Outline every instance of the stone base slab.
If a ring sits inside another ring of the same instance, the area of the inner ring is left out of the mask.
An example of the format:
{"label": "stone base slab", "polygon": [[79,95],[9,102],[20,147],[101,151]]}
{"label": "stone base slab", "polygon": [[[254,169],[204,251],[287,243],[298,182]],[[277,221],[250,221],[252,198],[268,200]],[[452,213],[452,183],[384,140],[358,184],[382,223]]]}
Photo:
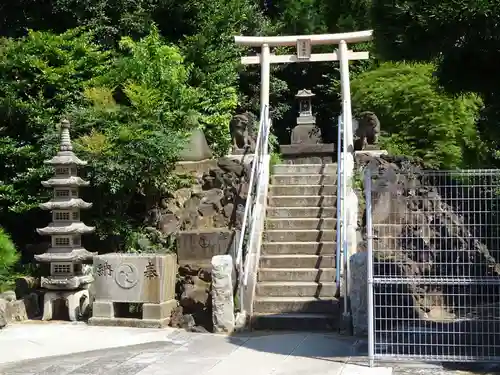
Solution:
{"label": "stone base slab", "polygon": [[205,173],[208,173],[209,170],[217,167],[217,159],[207,159],[200,161],[183,161],[175,163],[175,173],[196,176],[201,176]]}
{"label": "stone base slab", "polygon": [[382,155],[388,155],[388,151],[386,150],[362,150],[358,151],[355,151],[355,157],[358,156],[364,156],[379,157]]}
{"label": "stone base slab", "polygon": [[334,162],[335,146],[334,144],[293,144],[289,145],[281,145],[280,150],[283,161],[286,164],[315,164],[332,163]]}
{"label": "stone base slab", "polygon": [[245,165],[251,165],[251,164],[253,161],[255,156],[254,153],[246,154],[233,154],[226,155],[226,158],[241,163]]}
{"label": "stone base slab", "polygon": [[109,318],[93,317],[89,319],[88,324],[94,326],[104,326],[121,327],[144,328],[163,328],[168,327],[171,318],[161,319],[160,320],[154,319],[147,320],[143,319],[123,318]]}
{"label": "stone base slab", "polygon": [[230,155],[233,156],[248,156],[252,155],[253,156],[255,152],[255,150],[251,148],[246,148],[248,149],[233,149],[230,151]]}
{"label": "stone base slab", "polygon": [[162,328],[168,326],[173,308],[177,307],[177,300],[171,300],[157,304],[151,303],[144,303],[142,306],[142,319],[119,317],[115,317],[115,307],[112,301],[101,301],[103,300],[93,302],[93,316],[89,320],[88,325],[105,326],[124,326],[142,328]]}

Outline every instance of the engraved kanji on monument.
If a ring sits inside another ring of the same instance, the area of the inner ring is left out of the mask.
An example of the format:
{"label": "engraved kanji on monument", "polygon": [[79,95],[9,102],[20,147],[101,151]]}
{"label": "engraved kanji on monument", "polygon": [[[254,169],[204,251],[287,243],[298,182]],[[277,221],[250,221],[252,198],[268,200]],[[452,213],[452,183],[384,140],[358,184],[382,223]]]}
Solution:
{"label": "engraved kanji on monument", "polygon": [[[112,325],[159,328],[168,325],[172,310],[178,305],[175,299],[175,289],[177,270],[177,258],[175,254],[130,254],[112,253],[94,257],[94,268],[103,272],[97,273],[94,285],[95,293],[95,300],[93,304],[93,315],[88,322],[92,325]],[[132,305],[140,305],[143,314],[139,317],[127,315]]]}

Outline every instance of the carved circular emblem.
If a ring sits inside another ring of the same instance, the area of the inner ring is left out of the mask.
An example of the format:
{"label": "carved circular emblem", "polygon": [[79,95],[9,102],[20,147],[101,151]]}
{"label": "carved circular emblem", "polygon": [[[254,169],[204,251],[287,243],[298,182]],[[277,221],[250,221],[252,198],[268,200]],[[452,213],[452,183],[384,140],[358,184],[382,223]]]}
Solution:
{"label": "carved circular emblem", "polygon": [[203,248],[208,248],[210,244],[206,237],[205,236],[201,236],[199,240],[199,245]]}
{"label": "carved circular emblem", "polygon": [[127,263],[122,263],[117,269],[115,273],[115,281],[121,288],[128,289],[132,288],[138,283],[139,279],[138,275],[139,275],[137,268],[133,264]]}

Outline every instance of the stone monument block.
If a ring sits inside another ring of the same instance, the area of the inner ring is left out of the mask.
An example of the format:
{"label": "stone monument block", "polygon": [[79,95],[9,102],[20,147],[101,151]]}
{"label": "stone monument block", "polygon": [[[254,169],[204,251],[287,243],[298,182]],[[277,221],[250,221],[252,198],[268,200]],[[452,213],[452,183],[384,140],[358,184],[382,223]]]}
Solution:
{"label": "stone monument block", "polygon": [[284,145],[280,145],[280,150],[284,164],[319,164],[332,163],[336,160],[334,157],[335,151],[335,144],[324,144],[320,143],[316,144],[308,143],[295,143],[297,144]]}
{"label": "stone monument block", "polygon": [[367,288],[368,252],[360,252],[352,255],[349,260],[350,262],[350,302],[352,317],[353,334],[356,336],[364,336],[368,334],[368,293]]}
{"label": "stone monument block", "polygon": [[203,231],[198,230],[190,231],[183,231],[178,234],[177,239],[177,250],[179,265],[186,265],[203,267],[204,266],[210,267],[212,259],[215,255],[235,254],[238,238],[238,231],[231,230],[223,228]]}
{"label": "stone monument block", "polygon": [[215,333],[220,332],[230,333],[234,331],[235,325],[233,287],[233,258],[229,255],[217,255],[212,258],[212,314],[214,331]]}
{"label": "stone monument block", "polygon": [[[93,317],[89,320],[89,324],[98,325],[114,325],[140,327],[163,327],[167,325],[173,308],[177,306],[175,298],[175,289],[177,270],[177,262],[175,254],[160,255],[156,254],[122,254],[114,253],[94,257],[95,289],[95,300],[93,304]],[[139,304],[142,308],[142,319],[132,318],[128,315],[132,304]]]}
{"label": "stone monument block", "polygon": [[322,143],[322,139],[321,130],[314,123],[306,124],[302,124],[298,123],[292,130],[291,135],[291,144],[318,144]]}
{"label": "stone monument block", "polygon": [[179,155],[179,160],[186,162],[195,162],[212,158],[212,151],[211,151],[204,134],[201,129],[194,129],[192,132],[186,145]]}

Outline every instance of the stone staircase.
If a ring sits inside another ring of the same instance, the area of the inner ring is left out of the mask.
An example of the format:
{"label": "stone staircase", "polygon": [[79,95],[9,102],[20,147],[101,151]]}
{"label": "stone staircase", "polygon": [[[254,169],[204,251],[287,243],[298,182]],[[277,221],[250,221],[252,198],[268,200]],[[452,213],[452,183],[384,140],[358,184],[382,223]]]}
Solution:
{"label": "stone staircase", "polygon": [[252,329],[281,329],[314,330],[333,329],[339,325],[341,316],[341,302],[337,293],[335,279],[335,265],[337,169],[337,164],[301,164],[293,165],[283,164],[274,166],[269,189],[265,231],[263,236],[252,322]]}

